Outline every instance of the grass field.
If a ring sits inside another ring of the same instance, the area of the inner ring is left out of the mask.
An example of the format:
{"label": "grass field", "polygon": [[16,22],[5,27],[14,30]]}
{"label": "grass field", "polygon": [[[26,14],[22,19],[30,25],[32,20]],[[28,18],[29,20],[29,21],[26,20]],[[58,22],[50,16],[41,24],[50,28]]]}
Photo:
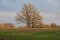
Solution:
{"label": "grass field", "polygon": [[0,29],[0,40],[60,40],[60,30],[41,30],[37,31],[33,30],[19,30],[15,29],[11,30],[6,29],[4,30]]}

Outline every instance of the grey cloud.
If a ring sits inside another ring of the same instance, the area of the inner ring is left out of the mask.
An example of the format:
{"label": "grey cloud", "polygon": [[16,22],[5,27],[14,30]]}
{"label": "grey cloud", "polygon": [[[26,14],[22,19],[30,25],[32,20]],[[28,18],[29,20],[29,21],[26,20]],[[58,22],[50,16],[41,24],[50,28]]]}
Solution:
{"label": "grey cloud", "polygon": [[[38,0],[36,1],[36,0],[6,0],[4,2],[1,2],[1,0],[0,0],[0,11],[3,11],[4,12],[4,11],[9,11],[12,12],[12,11],[17,12],[18,10],[21,10],[22,7],[24,3],[32,3],[33,5],[35,5],[36,8],[40,11],[41,14],[42,14],[44,20],[42,21],[49,23],[49,22],[53,22],[53,21],[60,24],[60,0]],[[5,22],[6,21],[6,22],[9,22],[12,21],[12,24],[13,22],[16,22],[11,20],[14,20],[14,17],[15,17],[16,13],[10,13],[9,12],[7,13],[6,12],[2,14],[2,13],[0,13],[1,16],[0,16],[0,19],[1,19],[0,22],[2,21],[2,22]],[[7,21],[7,19],[10,19]],[[1,19],[2,17],[3,19]],[[4,21],[4,20],[6,20]]]}

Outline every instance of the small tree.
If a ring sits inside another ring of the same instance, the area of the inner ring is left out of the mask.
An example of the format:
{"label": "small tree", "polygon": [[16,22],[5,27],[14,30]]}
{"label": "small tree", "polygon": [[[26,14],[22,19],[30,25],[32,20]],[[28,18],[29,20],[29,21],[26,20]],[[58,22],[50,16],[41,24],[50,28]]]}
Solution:
{"label": "small tree", "polygon": [[34,25],[40,22],[42,18],[39,14],[39,13],[35,8],[33,5],[29,4],[25,4],[23,7],[23,10],[21,12],[17,13],[16,20],[16,21],[26,23],[28,27],[31,27],[31,25],[34,29]]}
{"label": "small tree", "polygon": [[57,27],[56,23],[52,23],[50,24],[51,28],[56,28]]}

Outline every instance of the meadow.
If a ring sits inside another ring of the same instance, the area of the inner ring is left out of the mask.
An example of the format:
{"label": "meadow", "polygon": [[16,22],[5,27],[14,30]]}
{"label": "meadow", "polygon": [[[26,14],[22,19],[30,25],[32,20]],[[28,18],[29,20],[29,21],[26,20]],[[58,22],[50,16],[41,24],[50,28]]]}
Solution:
{"label": "meadow", "polygon": [[37,29],[39,28],[35,29],[31,28],[33,29],[26,29],[22,28],[20,29],[0,29],[0,40],[60,40],[60,29]]}

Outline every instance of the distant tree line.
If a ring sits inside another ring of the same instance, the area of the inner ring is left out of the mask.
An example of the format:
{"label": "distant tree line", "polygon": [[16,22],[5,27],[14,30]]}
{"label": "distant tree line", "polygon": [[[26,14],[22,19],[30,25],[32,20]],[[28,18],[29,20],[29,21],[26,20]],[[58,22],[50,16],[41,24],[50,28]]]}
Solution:
{"label": "distant tree line", "polygon": [[0,23],[0,28],[8,29],[12,29],[17,27],[13,24],[9,23]]}

